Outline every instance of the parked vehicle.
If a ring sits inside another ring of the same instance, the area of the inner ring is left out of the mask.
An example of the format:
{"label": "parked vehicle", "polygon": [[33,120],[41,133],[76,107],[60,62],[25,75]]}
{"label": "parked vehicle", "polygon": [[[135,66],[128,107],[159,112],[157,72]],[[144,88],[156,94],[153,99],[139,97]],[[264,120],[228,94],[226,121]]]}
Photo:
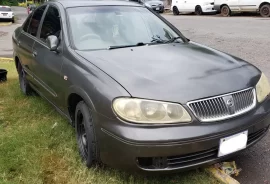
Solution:
{"label": "parked vehicle", "polygon": [[175,15],[179,15],[180,11],[182,13],[194,13],[197,15],[201,15],[205,13],[214,13],[217,11],[215,10],[214,9],[214,0],[172,0],[171,11],[173,11],[174,16]]}
{"label": "parked vehicle", "polygon": [[164,12],[164,5],[163,1],[159,0],[139,0],[139,3],[144,5],[149,8],[152,9],[157,12],[162,13]]}
{"label": "parked vehicle", "polygon": [[13,24],[15,20],[14,19],[14,14],[12,10],[11,11],[11,7],[7,6],[1,6],[0,4],[0,19],[6,20],[10,20]]}
{"label": "parked vehicle", "polygon": [[270,17],[270,0],[215,0],[215,3],[214,8],[224,16],[229,16],[234,12],[259,12],[262,17]]}
{"label": "parked vehicle", "polygon": [[94,163],[99,161],[114,167],[139,171],[164,172],[188,169],[214,163],[223,160],[244,149],[253,145],[267,134],[269,127],[270,88],[267,77],[257,68],[244,60],[189,40],[175,27],[160,15],[152,13],[149,9],[137,3],[125,1],[108,0],[100,1],[50,1],[40,6],[29,16],[22,26],[16,29],[13,35],[14,60],[19,76],[20,88],[24,94],[29,95],[34,90],[52,104],[62,115],[68,119],[75,128],[79,152],[87,167],[91,167]]}

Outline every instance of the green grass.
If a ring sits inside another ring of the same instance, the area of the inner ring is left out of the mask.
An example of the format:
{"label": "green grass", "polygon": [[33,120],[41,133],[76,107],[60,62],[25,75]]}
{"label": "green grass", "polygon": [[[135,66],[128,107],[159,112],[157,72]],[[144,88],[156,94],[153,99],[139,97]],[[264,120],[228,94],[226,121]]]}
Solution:
{"label": "green grass", "polygon": [[19,183],[32,184],[48,184],[64,184],[69,183],[73,184],[78,183],[82,184],[91,183],[95,184],[118,183],[158,184],[185,184],[189,183],[194,184],[200,183],[201,184],[217,183],[217,181],[209,176],[204,171],[198,170],[171,175],[161,176],[151,176],[135,175],[110,168],[101,166],[90,169],[88,169],[81,163],[77,149],[74,131],[67,121],[60,116],[47,102],[39,97],[26,97],[20,93],[16,70],[13,62],[0,62],[0,68],[4,68],[8,70],[8,81],[0,84],[0,184],[15,184]]}

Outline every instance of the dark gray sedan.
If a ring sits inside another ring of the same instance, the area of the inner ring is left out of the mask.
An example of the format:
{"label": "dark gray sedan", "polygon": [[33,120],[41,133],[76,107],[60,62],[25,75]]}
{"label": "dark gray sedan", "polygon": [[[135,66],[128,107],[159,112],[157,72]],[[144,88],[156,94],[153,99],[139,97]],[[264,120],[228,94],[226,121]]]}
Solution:
{"label": "dark gray sedan", "polygon": [[270,90],[267,78],[260,70],[244,60],[191,41],[182,35],[180,31],[163,18],[146,7],[127,1],[70,1],[50,1],[42,5],[32,12],[22,26],[16,29],[13,35],[14,59],[18,71],[21,90],[24,94],[29,95],[35,91],[54,106],[75,128],[79,152],[87,167],[91,167],[95,163],[100,161],[111,166],[126,169],[141,171],[175,171],[193,168],[220,161],[253,145],[267,133],[269,126],[270,100],[269,96]]}

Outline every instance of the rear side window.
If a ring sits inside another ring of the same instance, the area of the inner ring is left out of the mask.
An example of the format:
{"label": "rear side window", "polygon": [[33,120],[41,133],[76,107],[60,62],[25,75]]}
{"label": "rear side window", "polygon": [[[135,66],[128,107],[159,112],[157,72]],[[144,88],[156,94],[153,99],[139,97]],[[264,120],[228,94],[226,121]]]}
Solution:
{"label": "rear side window", "polygon": [[52,6],[51,5],[48,9],[48,10],[44,19],[40,35],[40,39],[45,42],[45,41],[49,35],[56,35],[54,36],[58,37],[60,36],[61,28],[61,23],[59,14],[58,9]]}
{"label": "rear side window", "polygon": [[39,27],[42,16],[45,10],[46,6],[41,6],[43,7],[38,8],[34,13],[30,22],[29,27],[27,31],[27,32],[33,36],[36,36],[38,31],[38,27]]}

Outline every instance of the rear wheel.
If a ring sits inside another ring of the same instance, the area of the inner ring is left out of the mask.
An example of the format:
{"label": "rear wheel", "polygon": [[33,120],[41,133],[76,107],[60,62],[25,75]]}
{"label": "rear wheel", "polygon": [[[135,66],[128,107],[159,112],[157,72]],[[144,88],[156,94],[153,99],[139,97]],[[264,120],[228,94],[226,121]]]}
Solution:
{"label": "rear wheel", "polygon": [[227,5],[223,5],[225,6],[222,6],[221,11],[221,15],[227,17],[231,15],[231,11],[229,7]]}
{"label": "rear wheel", "polygon": [[24,95],[31,95],[33,92],[32,88],[30,87],[29,83],[26,78],[26,74],[20,63],[18,65],[18,70],[19,80],[20,88]]}
{"label": "rear wheel", "polygon": [[268,4],[264,5],[260,8],[260,15],[263,17],[270,17],[270,5]]}
{"label": "rear wheel", "polygon": [[173,8],[173,14],[175,15],[179,15],[180,12],[179,11],[177,7],[175,5]]}
{"label": "rear wheel", "polygon": [[195,14],[198,15],[202,15],[203,11],[202,13],[202,9],[201,6],[196,6],[195,10]]}
{"label": "rear wheel", "polygon": [[91,112],[85,102],[82,101],[77,104],[76,108],[75,119],[75,125],[77,141],[79,152],[83,162],[85,163],[88,168],[92,167],[95,161],[98,161],[98,154],[97,143],[94,125],[94,120]]}

